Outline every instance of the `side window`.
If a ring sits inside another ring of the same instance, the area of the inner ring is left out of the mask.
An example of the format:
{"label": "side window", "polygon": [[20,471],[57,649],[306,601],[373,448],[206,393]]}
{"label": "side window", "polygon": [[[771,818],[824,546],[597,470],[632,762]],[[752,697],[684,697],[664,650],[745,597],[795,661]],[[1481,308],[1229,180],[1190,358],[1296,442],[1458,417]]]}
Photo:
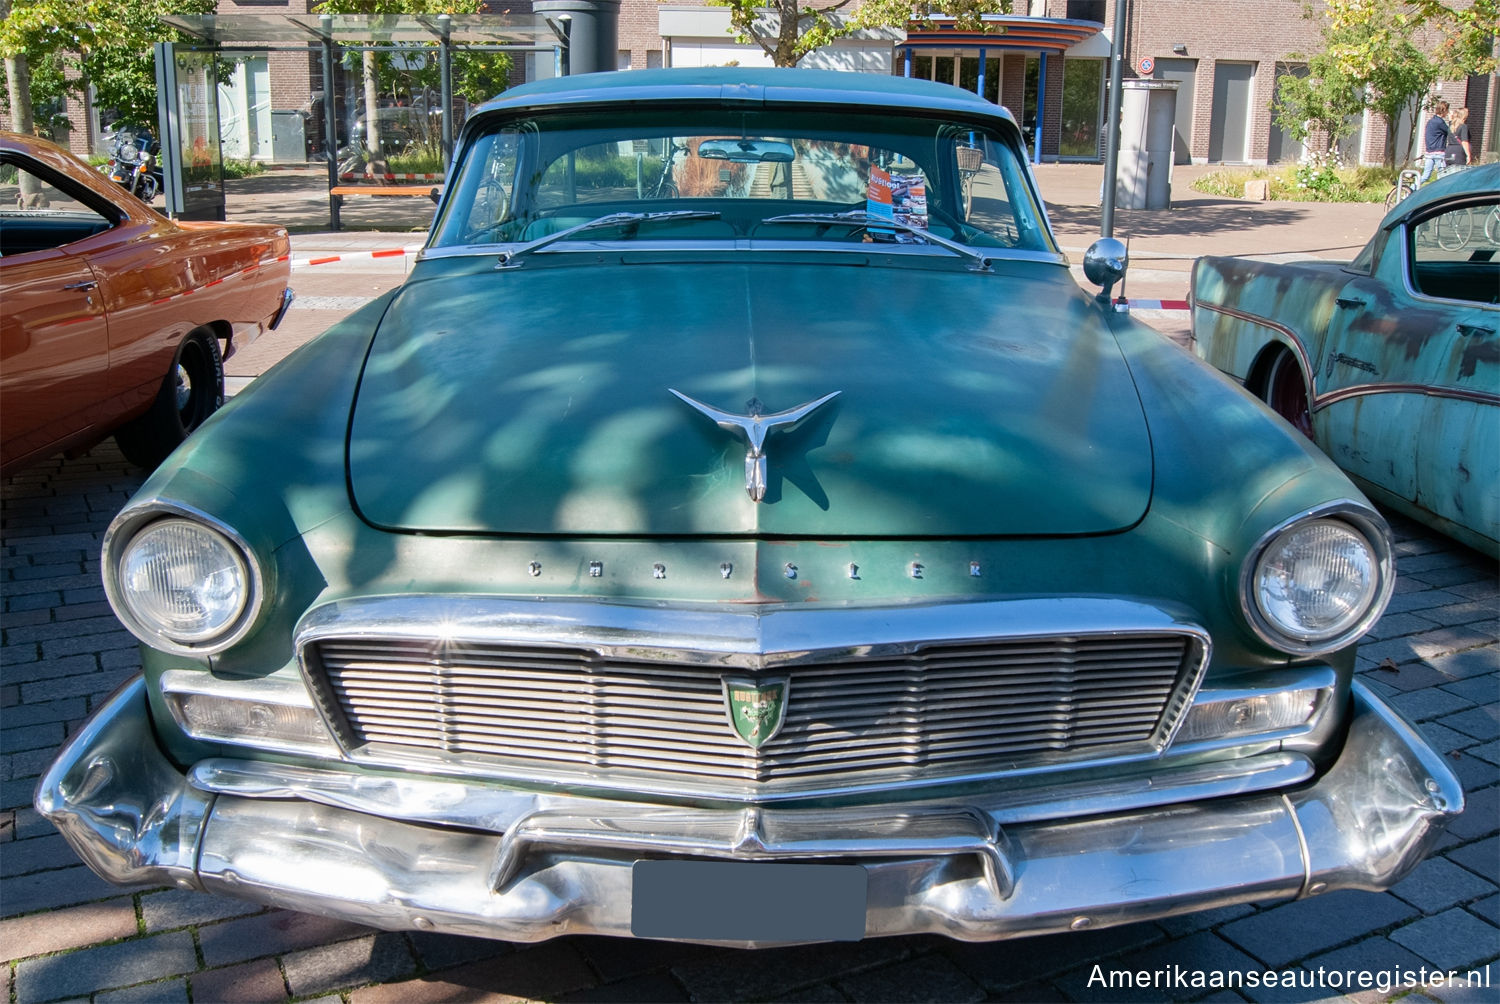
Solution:
{"label": "side window", "polygon": [[1409,229],[1409,261],[1413,288],[1424,296],[1489,304],[1500,302],[1500,201],[1451,208],[1421,220]]}
{"label": "side window", "polygon": [[0,254],[5,256],[63,247],[108,229],[114,224],[112,220],[54,185],[27,164],[8,158],[0,163]]}

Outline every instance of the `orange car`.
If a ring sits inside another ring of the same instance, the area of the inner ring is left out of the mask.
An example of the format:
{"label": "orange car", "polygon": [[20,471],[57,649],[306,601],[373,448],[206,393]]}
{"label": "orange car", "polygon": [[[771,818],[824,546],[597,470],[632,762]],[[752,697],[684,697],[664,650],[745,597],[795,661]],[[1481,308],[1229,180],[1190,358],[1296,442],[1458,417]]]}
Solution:
{"label": "orange car", "polygon": [[128,460],[152,468],[223,403],[223,359],[279,323],[292,299],[287,231],[270,225],[169,221],[59,147],[32,137],[0,132],[0,475],[59,452],[82,450],[113,434]]}

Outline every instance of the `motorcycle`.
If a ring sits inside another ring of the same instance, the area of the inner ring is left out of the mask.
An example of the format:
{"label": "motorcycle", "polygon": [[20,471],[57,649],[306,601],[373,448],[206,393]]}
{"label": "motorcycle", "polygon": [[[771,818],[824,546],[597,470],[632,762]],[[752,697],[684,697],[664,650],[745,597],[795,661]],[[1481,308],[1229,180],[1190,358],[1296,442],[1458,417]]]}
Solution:
{"label": "motorcycle", "polygon": [[159,143],[151,132],[122,129],[114,134],[106,172],[111,180],[149,205],[163,188],[163,174],[158,161]]}

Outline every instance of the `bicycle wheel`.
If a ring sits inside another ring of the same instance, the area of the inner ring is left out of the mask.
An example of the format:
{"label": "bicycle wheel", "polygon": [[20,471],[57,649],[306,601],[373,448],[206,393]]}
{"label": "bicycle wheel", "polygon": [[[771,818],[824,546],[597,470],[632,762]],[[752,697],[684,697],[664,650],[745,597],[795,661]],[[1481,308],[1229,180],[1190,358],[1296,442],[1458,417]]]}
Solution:
{"label": "bicycle wheel", "polygon": [[1385,200],[1385,205],[1388,210],[1392,209],[1397,204],[1412,194],[1413,189],[1403,181],[1392,187],[1388,193]]}
{"label": "bicycle wheel", "polygon": [[1440,248],[1450,251],[1459,251],[1468,244],[1473,232],[1472,212],[1465,209],[1444,214],[1436,220],[1436,238]]}
{"label": "bicycle wheel", "polygon": [[1484,234],[1487,241],[1492,244],[1500,244],[1500,204],[1491,209],[1485,218],[1484,229]]}

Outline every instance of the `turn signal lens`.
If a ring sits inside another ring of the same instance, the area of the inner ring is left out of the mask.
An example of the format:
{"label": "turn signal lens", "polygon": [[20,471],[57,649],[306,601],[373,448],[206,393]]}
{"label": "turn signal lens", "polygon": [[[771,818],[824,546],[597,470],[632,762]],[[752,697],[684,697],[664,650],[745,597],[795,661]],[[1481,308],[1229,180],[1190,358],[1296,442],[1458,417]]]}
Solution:
{"label": "turn signal lens", "polygon": [[1179,745],[1204,741],[1278,732],[1303,726],[1312,720],[1318,708],[1320,689],[1301,689],[1257,695],[1240,694],[1225,700],[1196,703],[1191,707],[1173,742]]}

